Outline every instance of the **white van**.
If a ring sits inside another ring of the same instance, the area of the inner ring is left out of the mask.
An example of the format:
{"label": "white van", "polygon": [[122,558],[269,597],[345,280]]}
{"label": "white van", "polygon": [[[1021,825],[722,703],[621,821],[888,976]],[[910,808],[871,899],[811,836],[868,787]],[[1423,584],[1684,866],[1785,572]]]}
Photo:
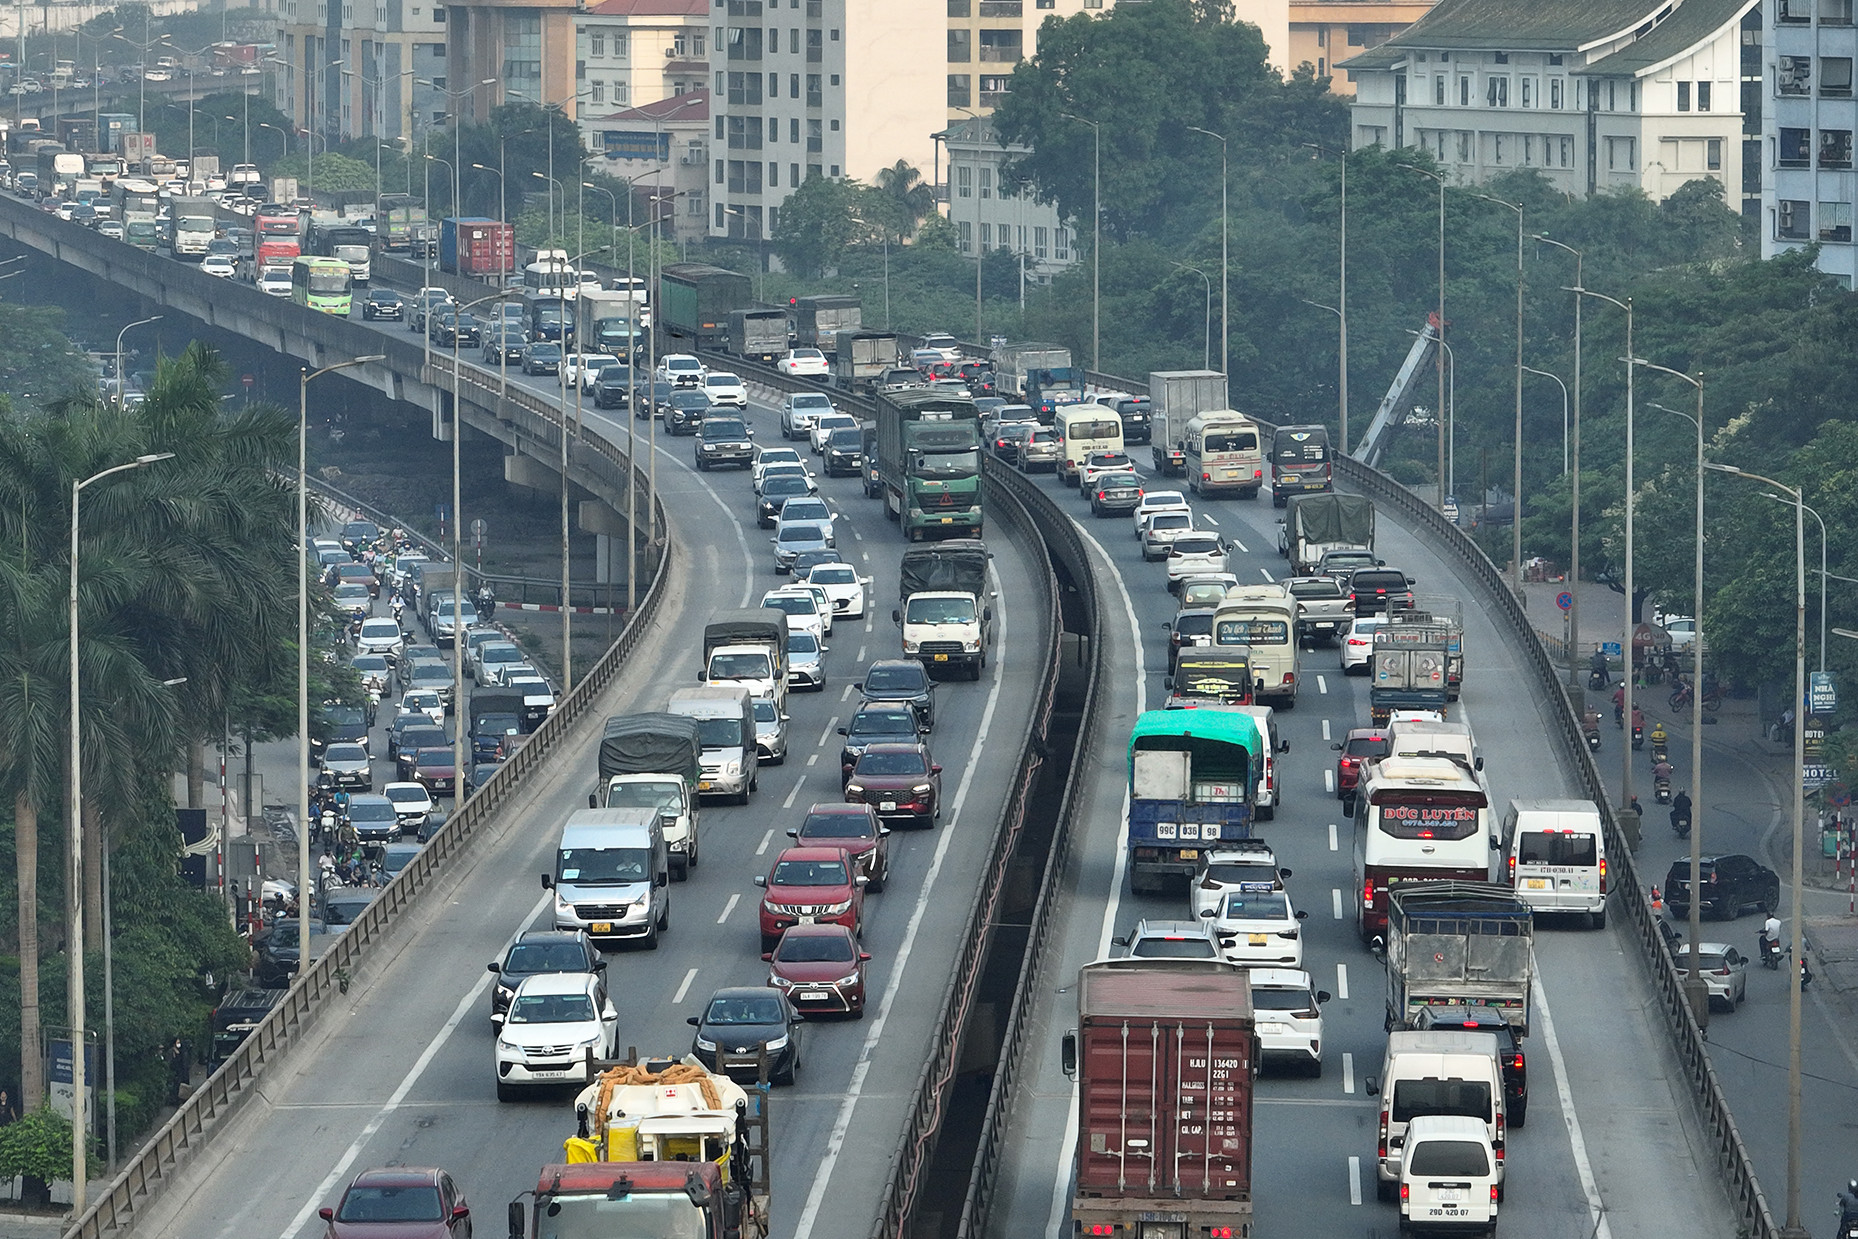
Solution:
{"label": "white van", "polygon": [[1397,1030],[1390,1033],[1381,1081],[1378,1141],[1377,1194],[1382,1201],[1393,1200],[1401,1179],[1403,1154],[1409,1122],[1422,1115],[1446,1115],[1476,1119],[1485,1127],[1494,1153],[1497,1184],[1501,1185],[1504,1165],[1505,1097],[1498,1059],[1500,1047],[1495,1034],[1436,1030],[1419,1031]]}
{"label": "white van", "polygon": [[1272,820],[1282,795],[1281,772],[1278,757],[1289,752],[1289,741],[1280,739],[1273,707],[1256,705],[1233,707],[1253,718],[1264,741],[1263,768],[1260,774],[1255,802],[1256,815],[1259,820]]}
{"label": "white van", "polygon": [[668,931],[670,911],[669,852],[656,808],[600,808],[575,811],[563,826],[553,871],[541,874],[542,887],[554,892],[553,923],[558,930],[583,930],[595,941],[639,941],[648,949],[657,949],[659,934]]}
{"label": "white van", "polygon": [[1121,417],[1114,408],[1092,403],[1061,407],[1055,412],[1054,425],[1060,437],[1062,454],[1056,466],[1058,474],[1066,485],[1077,485],[1080,479],[1079,469],[1092,452],[1122,451],[1124,447]]}
{"label": "white van", "polygon": [[697,719],[701,740],[699,794],[734,797],[739,804],[747,804],[758,783],[758,761],[753,703],[754,697],[747,688],[731,684],[711,684],[700,687],[680,689],[672,693],[666,707],[668,713]]}
{"label": "white van", "polygon": [[1216,609],[1212,634],[1212,645],[1248,645],[1251,650],[1251,671],[1257,686],[1257,697],[1292,707],[1296,701],[1300,669],[1300,644],[1296,638],[1297,604],[1282,584],[1266,585],[1243,585],[1231,587]]}
{"label": "white van", "polygon": [[1607,866],[1604,830],[1599,810],[1592,801],[1568,799],[1511,800],[1498,835],[1490,842],[1506,854],[1506,876],[1518,897],[1538,913],[1586,914],[1592,927],[1603,928],[1606,922]]}
{"label": "white van", "polygon": [[1402,1233],[1424,1231],[1475,1233],[1486,1236],[1494,1232],[1502,1188],[1499,1161],[1484,1125],[1475,1119],[1450,1115],[1428,1115],[1415,1118],[1408,1126],[1405,1157],[1398,1185]]}

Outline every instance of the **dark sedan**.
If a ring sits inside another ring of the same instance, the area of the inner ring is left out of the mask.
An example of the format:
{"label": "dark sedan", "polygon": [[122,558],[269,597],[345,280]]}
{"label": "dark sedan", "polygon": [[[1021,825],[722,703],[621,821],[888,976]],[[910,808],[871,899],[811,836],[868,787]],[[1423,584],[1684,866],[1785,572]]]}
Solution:
{"label": "dark sedan", "polygon": [[562,350],[558,342],[550,341],[535,341],[524,347],[521,356],[521,366],[523,373],[531,375],[559,375],[562,356]]}
{"label": "dark sedan", "polygon": [[1140,479],[1135,472],[1118,470],[1099,474],[1092,482],[1087,493],[1093,515],[1100,517],[1113,514],[1126,514],[1134,510],[1142,498],[1143,490]]}
{"label": "dark sedan", "polygon": [[594,386],[594,403],[598,409],[627,407],[631,391],[635,381],[630,367],[625,365],[609,365],[600,370]]}
{"label": "dark sedan", "polygon": [[474,316],[467,312],[457,311],[448,307],[432,313],[428,334],[433,344],[449,347],[476,347],[482,338],[482,327]]}
{"label": "dark sedan", "polygon": [[[278,919],[254,941],[256,960],[254,972],[259,985],[268,988],[287,988],[297,973],[300,956],[300,923],[294,919]],[[319,947],[313,940],[328,933],[327,927],[320,919],[311,919],[310,926],[313,952]]]}
{"label": "dark sedan", "polygon": [[845,427],[829,432],[822,455],[824,472],[830,477],[857,475],[863,463],[862,439],[863,433],[861,428]]}
{"label": "dark sedan", "polygon": [[364,321],[375,320],[403,321],[406,313],[406,305],[400,294],[391,289],[371,288],[362,303],[362,317]]}
{"label": "dark sedan", "polygon": [[396,781],[415,781],[416,756],[421,750],[429,748],[449,748],[450,741],[444,729],[434,725],[420,725],[402,729],[394,756],[396,763]]}
{"label": "dark sedan", "polygon": [[871,956],[860,949],[854,934],[839,924],[803,924],[787,929],[773,950],[762,957],[770,966],[768,986],[786,995],[803,1016],[846,1013],[854,1018],[863,1018],[866,998],[866,966]]}
{"label": "dark sedan", "polygon": [[840,758],[842,783],[848,780],[857,760],[870,745],[876,743],[912,743],[920,738],[922,725],[914,710],[904,703],[873,702],[860,706],[851,717],[848,725],[837,729],[839,735],[845,737]]}
{"label": "dark sedan", "polygon": [[874,808],[881,819],[906,819],[916,826],[931,827],[941,812],[941,766],[931,759],[927,745],[920,743],[910,744],[883,743],[870,745],[858,760],[844,789],[847,802],[868,804]]}
{"label": "dark sedan", "polygon": [[731,987],[715,991],[701,1015],[688,1017],[687,1022],[696,1028],[692,1053],[707,1069],[718,1070],[719,1057],[728,1076],[744,1083],[758,1080],[756,1058],[764,1048],[767,1053],[769,1078],[773,1083],[791,1085],[801,1064],[802,1020],[784,995],[764,987]]}
{"label": "dark sedan", "polygon": [[584,931],[578,930],[530,930],[520,933],[501,959],[487,964],[488,970],[499,978],[492,988],[491,1017],[493,1023],[501,1023],[517,987],[529,976],[549,974],[604,972],[607,966]]}
{"label": "dark sedan", "polygon": [[805,477],[799,474],[783,474],[767,478],[757,502],[757,525],[761,528],[773,528],[782,506],[789,498],[802,497],[811,493],[811,489]]}
{"label": "dark sedan", "polygon": [[934,685],[922,663],[912,659],[892,659],[873,662],[862,681],[853,686],[862,693],[864,702],[907,703],[913,707],[924,730],[934,729]]}
{"label": "dark sedan", "polygon": [[694,434],[701,425],[712,406],[708,396],[701,388],[681,388],[670,393],[665,401],[664,422],[668,432],[675,435]]}

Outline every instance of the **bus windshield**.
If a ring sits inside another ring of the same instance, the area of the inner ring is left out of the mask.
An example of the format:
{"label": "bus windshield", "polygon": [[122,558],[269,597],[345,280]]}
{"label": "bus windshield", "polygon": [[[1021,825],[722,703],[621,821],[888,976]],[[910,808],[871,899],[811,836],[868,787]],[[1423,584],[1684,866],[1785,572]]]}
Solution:
{"label": "bus windshield", "polygon": [[340,293],[349,290],[353,274],[348,271],[317,267],[311,270],[308,275],[308,287],[311,292],[322,293]]}

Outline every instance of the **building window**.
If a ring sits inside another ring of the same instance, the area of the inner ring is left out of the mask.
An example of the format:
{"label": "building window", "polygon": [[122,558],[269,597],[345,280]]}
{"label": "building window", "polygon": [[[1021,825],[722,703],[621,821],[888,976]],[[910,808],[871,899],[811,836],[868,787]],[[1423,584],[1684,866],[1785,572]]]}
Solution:
{"label": "building window", "polygon": [[992,249],[992,224],[982,221],[979,226],[980,243],[983,250]]}
{"label": "building window", "polygon": [[963,199],[973,197],[973,170],[969,165],[963,164],[955,168],[956,178],[957,196]]}
{"label": "building window", "polygon": [[950,74],[947,78],[947,105],[952,108],[957,107],[968,107],[972,105],[971,76],[966,74]]}
{"label": "building window", "polygon": [[796,187],[801,183],[800,178],[800,165],[797,163],[790,163],[789,168],[789,183],[790,187]]}
{"label": "building window", "polygon": [[720,185],[725,183],[725,164],[723,160],[719,159],[715,161],[715,183]]}
{"label": "building window", "polygon": [[[790,118],[790,134],[789,141],[797,145],[800,141],[800,120],[797,118]],[[797,183],[797,176],[794,181]]]}
{"label": "building window", "polygon": [[1833,98],[1851,98],[1853,93],[1852,85],[1853,61],[1847,57],[1822,57],[1820,63],[1820,92],[1822,96]]}
{"label": "building window", "polygon": [[1616,110],[1616,89],[1617,83],[1609,80],[1606,84],[1606,110],[1610,112]]}
{"label": "building window", "polygon": [[1635,169],[1635,138],[1607,138],[1607,165],[1609,171],[1630,171]]}
{"label": "building window", "polygon": [[973,247],[973,226],[972,221],[963,220],[958,222],[958,247],[960,252],[965,253],[971,252]]}
{"label": "building window", "polygon": [[1820,0],[1819,12],[1821,24],[1848,26],[1852,24],[1852,0]]}
{"label": "building window", "polygon": [[1461,163],[1470,163],[1472,154],[1472,145],[1471,134],[1467,131],[1457,131],[1457,161]]}
{"label": "building window", "polygon": [[1055,261],[1064,262],[1070,261],[1070,234],[1067,228],[1060,227],[1054,230],[1054,248],[1053,253]]}
{"label": "building window", "polygon": [[1458,104],[1462,107],[1469,107],[1470,101],[1471,79],[1467,76],[1462,76],[1458,78],[1459,92]]}
{"label": "building window", "polygon": [[1548,64],[1552,66],[1560,66],[1564,64],[1564,55],[1559,53],[1552,53],[1547,58]]}
{"label": "building window", "polygon": [[590,103],[602,105],[605,101],[605,90],[604,83],[597,81],[590,83],[589,90]]}
{"label": "building window", "polygon": [[1805,96],[1809,93],[1812,73],[1810,56],[1782,56],[1776,59],[1776,94],[1783,96]]}
{"label": "building window", "polygon": [[767,166],[767,185],[771,188],[777,188],[779,183],[778,180],[778,164],[771,162]]}
{"label": "building window", "polygon": [[808,120],[807,125],[807,151],[812,152],[821,152],[823,148],[823,123],[819,120]]}
{"label": "building window", "polygon": [[1691,111],[1691,83],[1686,81],[1676,82],[1676,110],[1681,113]]}
{"label": "building window", "polygon": [[1809,204],[1806,200],[1777,200],[1775,226],[1776,238],[1783,240],[1810,240],[1809,213]]}
{"label": "building window", "polygon": [[1509,79],[1505,76],[1492,76],[1487,79],[1486,102],[1489,107],[1508,107],[1508,91]]}
{"label": "building window", "polygon": [[1492,135],[1493,153],[1493,164],[1502,165],[1504,161],[1504,135]]}
{"label": "building window", "polygon": [[1851,223],[1853,206],[1850,201],[1822,201],[1818,203],[1817,230],[1818,240],[1849,243],[1852,239]]}
{"label": "building window", "polygon": [[1496,64],[1506,64],[1510,63],[1510,58],[1507,52],[1498,51],[1494,53],[1494,59]]}
{"label": "building window", "polygon": [[767,121],[768,131],[767,139],[770,145],[779,143],[779,118],[775,117],[769,117]]}
{"label": "building window", "polygon": [[1550,109],[1559,110],[1563,105],[1563,80],[1559,78],[1551,78],[1548,83],[1548,105]]}
{"label": "building window", "polygon": [[1706,169],[1710,171],[1722,171],[1722,138],[1713,138],[1706,141]]}
{"label": "building window", "polygon": [[971,14],[971,0],[947,0],[947,17],[967,19]]}
{"label": "building window", "polygon": [[978,81],[980,105],[986,107],[997,107],[1003,102],[1009,92],[1011,78],[1007,75],[982,75]]}
{"label": "building window", "polygon": [[947,59],[949,63],[969,63],[972,57],[971,48],[972,32],[964,28],[952,28],[947,31]]}
{"label": "building window", "polygon": [[433,10],[433,19],[435,23],[442,24],[446,23],[446,9],[442,6],[435,6]]}
{"label": "building window", "polygon": [[1047,239],[1049,229],[1043,226],[1035,226],[1033,230],[1034,238],[1034,256],[1037,260],[1044,261],[1048,256],[1048,246]]}
{"label": "building window", "polygon": [[1560,156],[1560,165],[1564,168],[1570,167],[1572,162],[1572,136],[1561,136],[1559,140]]}
{"label": "building window", "polygon": [[807,32],[806,53],[806,62],[811,63],[821,63],[823,59],[823,48],[820,30],[810,28]]}
{"label": "building window", "polygon": [[1776,154],[1776,166],[1780,168],[1806,168],[1810,166],[1810,130],[1803,128],[1780,127],[1778,131],[1778,146]]}
{"label": "building window", "polygon": [[983,166],[978,169],[978,176],[979,198],[984,199],[989,199],[993,197],[993,169],[989,166]]}
{"label": "building window", "polygon": [[1852,130],[1821,130],[1819,136],[1818,164],[1822,168],[1848,169],[1852,167]]}
{"label": "building window", "polygon": [[1520,106],[1526,109],[1534,106],[1534,79],[1526,77],[1519,79],[1520,89]]}
{"label": "building window", "polygon": [[590,58],[603,58],[605,54],[605,33],[595,32],[588,35],[588,54]]}
{"label": "building window", "polygon": [[1525,134],[1523,138],[1523,150],[1522,161],[1524,165],[1530,165],[1534,163],[1533,136]]}
{"label": "building window", "polygon": [[1434,78],[1434,102],[1436,106],[1444,106],[1446,102],[1446,76],[1438,73]]}

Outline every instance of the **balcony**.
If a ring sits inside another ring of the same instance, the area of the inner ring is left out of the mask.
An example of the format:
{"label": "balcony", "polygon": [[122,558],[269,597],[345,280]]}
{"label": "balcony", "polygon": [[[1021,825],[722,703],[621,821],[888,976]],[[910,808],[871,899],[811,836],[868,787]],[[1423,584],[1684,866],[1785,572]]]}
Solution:
{"label": "balcony", "polygon": [[1020,45],[998,46],[981,45],[978,49],[977,59],[981,62],[992,63],[1017,64],[1022,58]]}
{"label": "balcony", "polygon": [[978,15],[981,19],[994,18],[1021,18],[1023,14],[1023,0],[979,0]]}

